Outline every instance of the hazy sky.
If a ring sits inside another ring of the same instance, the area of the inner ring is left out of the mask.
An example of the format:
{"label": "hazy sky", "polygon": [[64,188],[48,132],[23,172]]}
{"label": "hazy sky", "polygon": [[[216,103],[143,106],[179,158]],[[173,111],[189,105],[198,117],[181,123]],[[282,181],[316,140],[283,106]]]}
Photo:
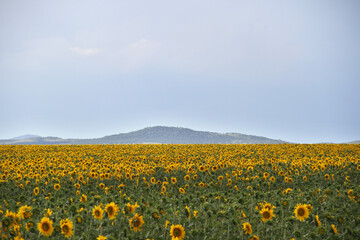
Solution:
{"label": "hazy sky", "polygon": [[26,134],[34,134],[67,138],[91,138],[137,130],[149,126],[175,126],[217,132],[236,132],[304,143],[323,142],[344,142],[360,139],[360,0],[333,0],[263,1],[250,0],[218,1],[205,0],[159,1],[155,0],[114,1],[86,0],[36,1],[0,0],[0,140]]}

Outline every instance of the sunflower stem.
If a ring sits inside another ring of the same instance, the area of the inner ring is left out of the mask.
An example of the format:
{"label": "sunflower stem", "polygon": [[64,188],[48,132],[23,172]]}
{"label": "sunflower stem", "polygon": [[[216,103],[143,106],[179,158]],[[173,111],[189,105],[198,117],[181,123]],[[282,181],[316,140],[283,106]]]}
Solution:
{"label": "sunflower stem", "polygon": [[228,221],[227,237],[227,240],[229,240],[230,224]]}

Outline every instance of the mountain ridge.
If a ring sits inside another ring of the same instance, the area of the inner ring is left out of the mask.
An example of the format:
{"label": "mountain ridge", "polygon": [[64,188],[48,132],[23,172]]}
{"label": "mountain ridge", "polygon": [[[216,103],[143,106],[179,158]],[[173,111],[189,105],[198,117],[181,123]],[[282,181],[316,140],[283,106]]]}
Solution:
{"label": "mountain ridge", "polygon": [[270,144],[277,144],[286,143],[285,141],[272,139],[260,136],[249,135],[238,133],[220,133],[205,131],[198,131],[187,128],[179,127],[157,126],[149,127],[126,133],[113,134],[98,138],[84,139],[64,139],[56,137],[42,137],[35,135],[36,137],[32,138],[14,139],[10,139],[0,140],[0,145],[33,145],[38,144],[42,145],[53,144],[53,145],[60,144],[142,144],[147,143],[170,144],[259,144],[263,143]]}

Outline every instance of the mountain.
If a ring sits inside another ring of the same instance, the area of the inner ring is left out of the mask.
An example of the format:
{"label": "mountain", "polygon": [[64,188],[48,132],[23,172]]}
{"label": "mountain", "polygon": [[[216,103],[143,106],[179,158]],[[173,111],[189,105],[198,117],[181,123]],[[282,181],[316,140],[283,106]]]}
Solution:
{"label": "mountain", "polygon": [[42,136],[34,135],[26,134],[28,135],[24,135],[12,138],[12,140],[21,140],[33,138],[38,138]]}
{"label": "mountain", "polygon": [[0,144],[142,144],[146,143],[169,144],[278,144],[285,143],[285,141],[272,139],[259,136],[248,135],[237,133],[219,133],[203,131],[196,131],[188,128],[172,127],[157,126],[155,127],[149,127],[136,131],[106,136],[101,138],[87,139],[64,139],[53,137],[39,137],[16,140],[14,139],[4,140],[0,140]]}

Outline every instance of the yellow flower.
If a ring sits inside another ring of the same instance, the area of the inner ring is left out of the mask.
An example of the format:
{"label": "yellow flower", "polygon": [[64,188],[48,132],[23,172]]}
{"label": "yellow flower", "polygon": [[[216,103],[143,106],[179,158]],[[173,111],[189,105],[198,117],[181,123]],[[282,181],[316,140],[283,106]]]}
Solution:
{"label": "yellow flower", "polygon": [[37,196],[38,195],[40,190],[38,189],[40,188],[36,187],[33,192],[35,192],[33,193]]}
{"label": "yellow flower", "polygon": [[255,235],[254,236],[249,239],[251,240],[259,240],[259,237]]}
{"label": "yellow flower", "polygon": [[170,225],[170,221],[166,220],[164,227],[165,228],[169,227],[168,226],[169,223]]}
{"label": "yellow flower", "polygon": [[198,216],[198,211],[194,211],[193,214],[196,219]]}
{"label": "yellow flower", "polygon": [[18,215],[20,219],[26,219],[31,217],[32,213],[30,212],[32,209],[32,207],[30,206],[25,205],[25,206],[20,207],[18,211]]}
{"label": "yellow flower", "polygon": [[183,194],[185,193],[185,190],[183,188],[179,188],[179,192]]}
{"label": "yellow flower", "polygon": [[53,227],[53,222],[48,218],[47,217],[43,217],[39,223],[38,223],[37,227],[40,233],[43,235],[48,237],[51,236],[52,233],[54,228]]}
{"label": "yellow flower", "polygon": [[135,209],[139,207],[139,205],[137,203],[137,202],[133,205],[129,203],[128,203],[126,208],[128,212],[129,211],[131,213],[135,213]]}
{"label": "yellow flower", "polygon": [[58,191],[58,189],[59,191],[61,187],[60,184],[55,184],[54,187],[54,189]]}
{"label": "yellow flower", "polygon": [[134,217],[129,220],[129,223],[131,230],[135,231],[139,231],[143,230],[140,228],[142,227],[144,223],[143,216],[140,216],[140,215],[136,213]]}
{"label": "yellow flower", "polygon": [[74,234],[73,229],[73,222],[69,219],[65,219],[67,220],[62,220],[60,221],[61,233],[64,234],[66,238],[69,238]]}
{"label": "yellow flower", "polygon": [[172,238],[172,240],[182,240],[185,236],[185,231],[182,225],[172,225],[170,231],[170,235]]}
{"label": "yellow flower", "polygon": [[321,225],[321,223],[319,219],[318,215],[315,215],[316,225],[318,227],[322,226]]}
{"label": "yellow flower", "polygon": [[105,240],[108,238],[102,235],[100,235],[95,239],[100,240]]}
{"label": "yellow flower", "polygon": [[110,220],[113,220],[116,216],[118,213],[119,209],[117,205],[113,202],[110,202],[112,203],[106,205],[105,208],[106,211]]}
{"label": "yellow flower", "polygon": [[87,196],[83,194],[82,195],[80,199],[80,202],[86,202],[87,200]]}
{"label": "yellow flower", "polygon": [[308,205],[304,204],[297,204],[294,211],[295,215],[295,216],[298,220],[303,221],[307,218],[309,217],[309,212],[310,214],[308,207]]}
{"label": "yellow flower", "polygon": [[338,234],[338,232],[334,224],[331,225],[332,232],[336,235]]}
{"label": "yellow flower", "polygon": [[54,212],[49,209],[51,208],[47,209],[44,210],[47,210],[45,214],[43,215],[46,217],[50,217],[52,214]]}
{"label": "yellow flower", "polygon": [[260,219],[264,222],[265,222],[272,219],[275,215],[273,213],[273,209],[270,209],[263,207],[261,211],[260,212],[261,217],[262,215],[262,219]]}
{"label": "yellow flower", "polygon": [[244,230],[246,234],[251,235],[252,231],[252,227],[250,223],[249,222],[245,222],[244,224],[243,222],[243,230]]}
{"label": "yellow flower", "polygon": [[185,212],[188,219],[191,219],[191,214],[190,210],[188,206],[185,207]]}
{"label": "yellow flower", "polygon": [[103,211],[101,207],[101,205],[97,206],[95,206],[92,211],[92,215],[93,215],[95,219],[101,220],[103,217]]}

